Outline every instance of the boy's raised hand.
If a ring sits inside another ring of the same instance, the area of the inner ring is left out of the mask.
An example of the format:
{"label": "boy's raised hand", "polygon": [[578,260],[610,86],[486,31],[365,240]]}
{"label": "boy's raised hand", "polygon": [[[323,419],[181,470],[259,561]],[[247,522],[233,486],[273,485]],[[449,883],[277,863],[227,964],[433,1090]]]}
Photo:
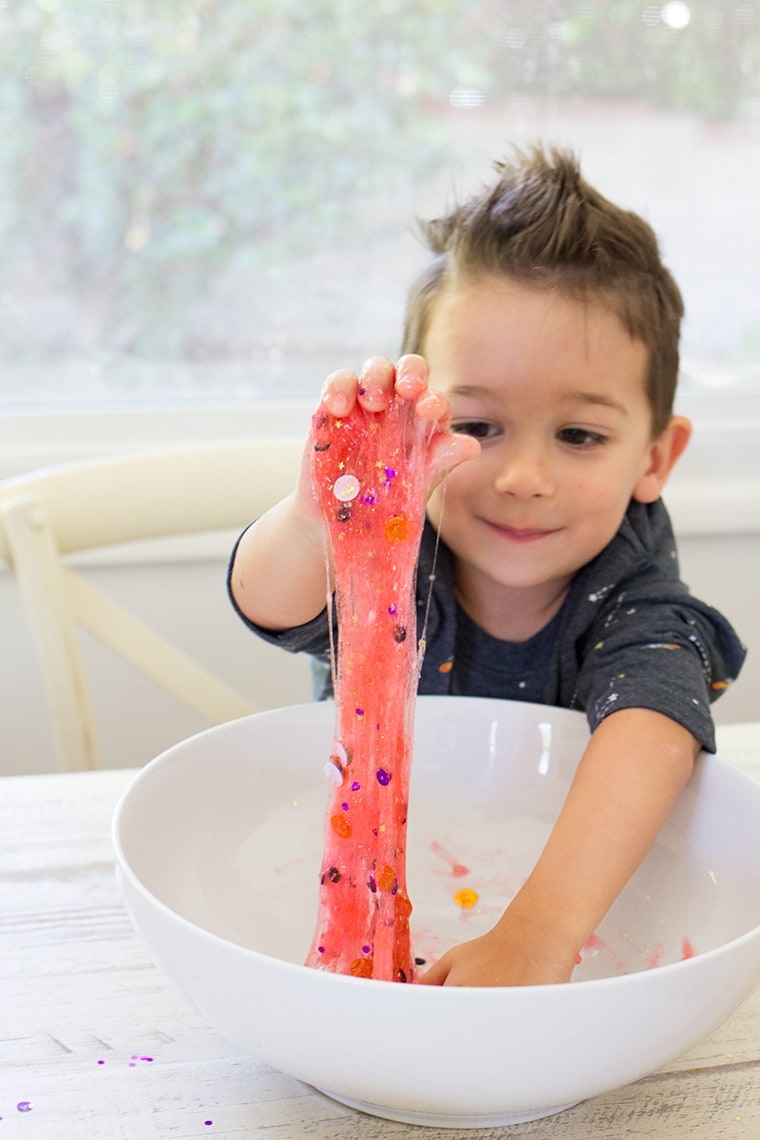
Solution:
{"label": "boy's raised hand", "polygon": [[358,374],[345,369],[328,376],[302,458],[298,480],[293,492],[257,519],[240,538],[230,578],[230,589],[240,611],[252,622],[273,631],[301,625],[317,616],[325,604],[325,573],[322,516],[312,485],[312,458],[315,447],[315,423],[323,413],[338,419],[349,420],[358,404],[367,412],[383,413],[394,395],[414,403],[416,414],[431,427],[426,454],[426,496],[459,463],[478,454],[481,446],[473,438],[448,431],[451,415],[447,398],[428,388],[428,367],[422,356],[406,355],[395,365],[386,358],[372,357]]}
{"label": "boy's raised hand", "polygon": [[396,365],[385,357],[371,357],[364,365],[359,374],[346,369],[335,371],[326,379],[319,408],[336,418],[349,418],[357,403],[367,411],[381,413],[388,407],[391,398],[395,395],[414,403],[417,415],[431,426],[428,454],[427,495],[458,464],[479,454],[480,446],[474,438],[449,431],[451,412],[446,396],[428,387],[429,374],[427,363],[421,355],[409,354],[400,358]]}

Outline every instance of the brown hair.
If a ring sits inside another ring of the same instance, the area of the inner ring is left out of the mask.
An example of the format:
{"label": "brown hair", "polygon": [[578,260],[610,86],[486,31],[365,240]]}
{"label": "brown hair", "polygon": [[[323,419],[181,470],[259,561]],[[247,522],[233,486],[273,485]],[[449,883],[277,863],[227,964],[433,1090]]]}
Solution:
{"label": "brown hair", "polygon": [[503,275],[532,287],[552,289],[585,301],[598,301],[609,306],[633,338],[643,341],[648,351],[647,395],[652,411],[654,438],[662,432],[671,416],[679,366],[679,334],[684,305],[677,284],[663,264],[654,230],[638,215],[612,204],[582,178],[577,160],[571,152],[537,146],[525,153],[515,149],[513,158],[495,163],[498,179],[481,194],[464,201],[444,217],[420,223],[422,235],[434,258],[411,287],[408,301],[402,352],[422,352],[437,297],[444,291],[485,275]]}

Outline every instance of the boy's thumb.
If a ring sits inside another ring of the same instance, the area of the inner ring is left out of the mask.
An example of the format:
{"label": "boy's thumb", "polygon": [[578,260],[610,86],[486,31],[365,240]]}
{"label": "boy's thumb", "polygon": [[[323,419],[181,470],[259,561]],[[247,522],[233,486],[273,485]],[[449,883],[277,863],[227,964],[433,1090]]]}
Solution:
{"label": "boy's thumb", "polygon": [[432,442],[430,454],[430,474],[428,488],[428,494],[432,492],[455,467],[462,463],[479,455],[481,449],[480,444],[474,437],[447,431],[439,434]]}

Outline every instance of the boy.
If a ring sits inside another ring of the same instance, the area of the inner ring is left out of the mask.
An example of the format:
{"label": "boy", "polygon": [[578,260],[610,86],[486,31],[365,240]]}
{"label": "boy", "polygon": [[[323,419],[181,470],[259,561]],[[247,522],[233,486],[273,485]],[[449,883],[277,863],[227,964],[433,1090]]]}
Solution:
{"label": "boy", "polygon": [[[359,377],[345,370],[329,376],[322,398],[332,416],[349,416],[356,400],[381,413],[394,389],[434,426],[428,456],[430,494],[420,556],[418,607],[425,607],[436,529],[440,539],[419,692],[495,696],[585,709],[592,733],[562,811],[532,874],[489,933],[450,949],[421,979],[424,984],[487,985],[542,984],[569,980],[579,951],[651,846],[690,774],[699,748],[715,749],[709,704],[738,673],[745,654],[731,627],[716,611],[692,598],[679,580],[673,533],[659,494],[690,437],[690,423],[673,412],[682,303],[678,288],[661,262],[656,238],[644,220],[609,203],[583,180],[571,154],[538,149],[497,166],[496,184],[425,228],[434,259],[410,293],[402,360],[370,360]],[[233,602],[249,625],[270,641],[326,659],[328,650],[321,524],[305,464],[296,492],[245,531],[232,558],[229,583]],[[329,694],[329,673],[324,672],[320,696]]]}

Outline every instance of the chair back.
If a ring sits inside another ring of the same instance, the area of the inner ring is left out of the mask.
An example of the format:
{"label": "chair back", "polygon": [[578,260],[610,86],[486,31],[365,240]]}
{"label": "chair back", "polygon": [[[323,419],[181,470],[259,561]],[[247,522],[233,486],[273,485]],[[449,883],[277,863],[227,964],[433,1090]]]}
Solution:
{"label": "chair back", "polygon": [[65,771],[100,767],[92,704],[80,647],[80,626],[87,629],[213,725],[257,711],[249,701],[97,587],[71,562],[85,552],[124,543],[225,530],[235,533],[294,488],[303,445],[297,438],[181,448],[56,465],[0,481],[0,555],[14,570],[33,640],[50,712],[58,767]]}

